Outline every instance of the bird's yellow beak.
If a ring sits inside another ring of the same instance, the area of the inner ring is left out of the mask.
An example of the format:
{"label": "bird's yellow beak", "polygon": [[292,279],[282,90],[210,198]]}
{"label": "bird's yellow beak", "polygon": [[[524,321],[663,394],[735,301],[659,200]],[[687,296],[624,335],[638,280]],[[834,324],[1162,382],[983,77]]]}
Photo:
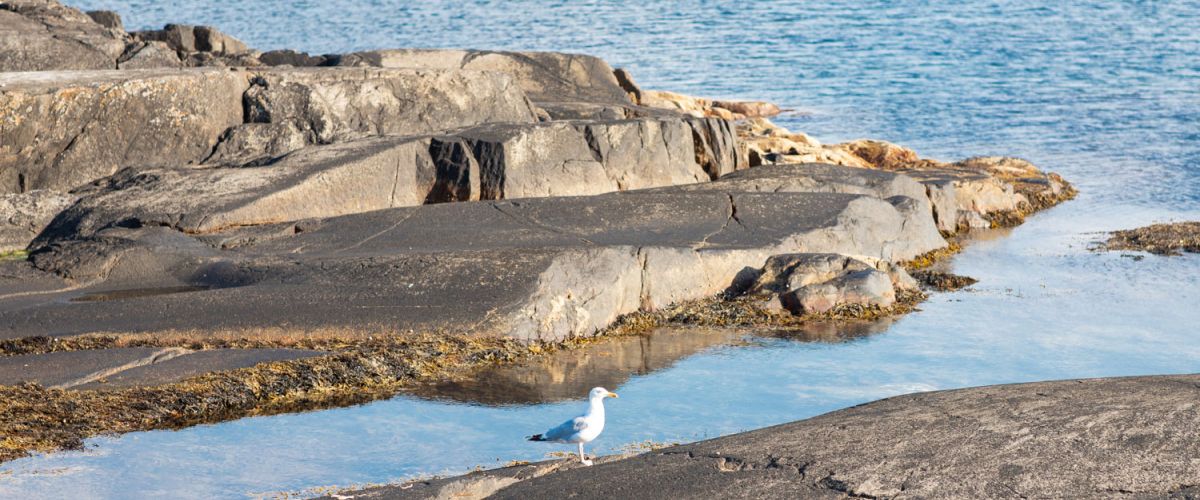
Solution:
{"label": "bird's yellow beak", "polygon": [[617,398],[619,397],[618,394],[612,392],[608,392],[606,396],[612,398]]}

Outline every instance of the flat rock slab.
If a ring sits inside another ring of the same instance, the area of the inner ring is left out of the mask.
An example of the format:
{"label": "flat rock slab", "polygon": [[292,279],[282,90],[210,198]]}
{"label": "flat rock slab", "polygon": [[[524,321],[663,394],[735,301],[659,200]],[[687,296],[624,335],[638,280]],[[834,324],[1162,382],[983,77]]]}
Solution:
{"label": "flat rock slab", "polygon": [[[59,335],[89,331],[149,331],[167,329],[281,327],[440,331],[501,335],[525,339],[552,339],[595,333],[622,314],[716,294],[745,279],[773,253],[828,252],[855,255],[869,262],[904,260],[945,245],[925,207],[902,195],[885,200],[870,196],[835,193],[746,193],[733,186],[726,190],[650,190],[590,196],[439,204],[228,230],[194,237],[160,226],[110,227],[90,237],[54,239],[32,259],[39,266],[93,285],[63,295],[47,295],[39,305],[12,309],[0,298],[0,335],[14,337],[41,334]],[[69,302],[70,297],[92,291],[187,286],[206,286],[205,290],[95,302]]]}
{"label": "flat rock slab", "polygon": [[0,385],[16,385],[27,382],[34,382],[47,387],[67,385],[86,378],[93,374],[143,361],[150,361],[163,350],[158,348],[140,347],[62,352],[43,354],[0,357]]}
{"label": "flat rock slab", "polygon": [[787,424],[651,452],[631,458],[582,467],[564,460],[363,491],[361,498],[448,498],[450,492],[457,498],[806,498],[1108,498],[1193,498],[1200,490],[1200,374],[1063,381],[984,387],[895,397]]}
{"label": "flat rock slab", "polygon": [[198,351],[151,364],[140,366],[119,372],[99,380],[74,387],[80,390],[109,390],[140,386],[155,386],[168,384],[207,373],[247,368],[263,363],[293,360],[324,355],[324,352],[298,349],[265,349],[222,349]]}
{"label": "flat rock slab", "polygon": [[225,349],[198,351],[176,348],[160,348],[138,347],[75,351],[44,354],[0,357],[0,385],[14,385],[27,382],[34,382],[47,387],[84,390],[103,389],[117,389],[138,386],[156,386],[175,382],[205,373],[251,367],[260,363],[306,358],[325,354],[317,351],[285,349]]}

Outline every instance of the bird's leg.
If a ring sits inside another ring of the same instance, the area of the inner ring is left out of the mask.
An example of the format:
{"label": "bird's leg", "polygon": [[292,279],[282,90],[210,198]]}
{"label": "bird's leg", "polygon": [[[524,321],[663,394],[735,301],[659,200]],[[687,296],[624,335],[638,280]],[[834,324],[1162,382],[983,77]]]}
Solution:
{"label": "bird's leg", "polygon": [[578,449],[580,458],[583,465],[589,466],[593,464],[593,462],[585,458],[583,444],[581,441],[578,445]]}

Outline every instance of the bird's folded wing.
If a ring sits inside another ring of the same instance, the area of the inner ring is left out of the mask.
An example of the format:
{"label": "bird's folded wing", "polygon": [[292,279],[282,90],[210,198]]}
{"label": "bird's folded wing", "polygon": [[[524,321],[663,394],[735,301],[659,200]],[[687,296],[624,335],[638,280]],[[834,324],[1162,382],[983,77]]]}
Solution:
{"label": "bird's folded wing", "polygon": [[585,417],[577,417],[572,420],[574,431],[578,432],[583,430],[588,427],[588,423]]}
{"label": "bird's folded wing", "polygon": [[576,417],[565,422],[543,434],[544,439],[549,441],[569,439],[573,435],[587,428],[587,423],[585,417]]}

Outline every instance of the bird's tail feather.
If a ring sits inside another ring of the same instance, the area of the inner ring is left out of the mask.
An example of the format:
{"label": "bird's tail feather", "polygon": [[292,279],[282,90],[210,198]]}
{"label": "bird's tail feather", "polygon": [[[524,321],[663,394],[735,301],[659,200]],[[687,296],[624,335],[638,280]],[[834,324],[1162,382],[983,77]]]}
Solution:
{"label": "bird's tail feather", "polygon": [[543,435],[541,434],[534,434],[536,435],[529,436],[527,439],[530,441],[544,441]]}

